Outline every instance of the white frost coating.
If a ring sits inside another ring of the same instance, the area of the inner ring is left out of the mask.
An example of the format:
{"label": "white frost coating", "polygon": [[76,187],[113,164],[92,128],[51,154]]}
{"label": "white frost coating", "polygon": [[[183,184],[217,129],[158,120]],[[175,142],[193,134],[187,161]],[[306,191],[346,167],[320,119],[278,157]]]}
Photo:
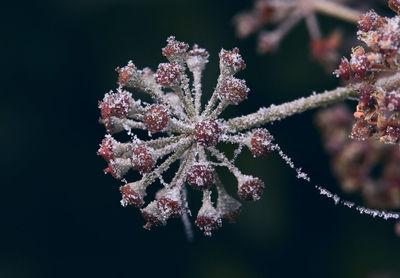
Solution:
{"label": "white frost coating", "polygon": [[[333,200],[336,205],[340,204],[341,205],[348,208],[357,210],[361,214],[365,214],[373,217],[374,218],[379,217],[377,218],[382,218],[386,220],[391,219],[400,219],[400,214],[396,212],[389,212],[381,210],[372,209],[361,206],[357,206],[352,202],[346,200],[342,200],[338,195],[331,192],[325,188],[317,185],[313,186],[319,191],[321,195]],[[296,168],[290,157],[284,154],[278,145],[274,145],[274,150],[278,150],[279,154],[283,159],[291,168],[296,170],[297,174],[297,178],[306,180],[310,184],[311,180],[308,175],[301,170],[301,168]]]}

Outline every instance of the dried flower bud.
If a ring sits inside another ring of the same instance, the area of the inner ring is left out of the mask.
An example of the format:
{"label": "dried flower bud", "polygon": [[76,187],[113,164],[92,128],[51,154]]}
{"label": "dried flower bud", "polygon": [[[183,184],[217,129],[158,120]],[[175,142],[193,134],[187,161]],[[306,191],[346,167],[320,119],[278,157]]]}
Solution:
{"label": "dried flower bud", "polygon": [[130,159],[120,158],[116,158],[114,159],[109,161],[108,167],[104,170],[105,174],[110,173],[114,178],[119,180],[123,178],[124,175],[128,172],[131,167],[131,163]]}
{"label": "dried flower bud", "polygon": [[167,108],[163,105],[153,104],[147,109],[144,115],[143,120],[144,124],[145,124],[147,129],[151,132],[159,132],[163,130],[166,126],[168,122],[168,117],[169,113]]}
{"label": "dried flower bud", "polygon": [[350,67],[356,79],[362,79],[364,78],[369,67],[368,59],[367,58],[363,47],[357,47],[353,49],[353,50],[350,61]]}
{"label": "dried flower bud", "polygon": [[177,80],[180,73],[181,68],[179,65],[175,64],[166,63],[163,63],[159,64],[158,68],[155,74],[154,75],[155,81],[160,85],[164,87],[169,87],[177,83]]}
{"label": "dried flower bud", "polygon": [[167,46],[165,46],[162,50],[162,55],[166,56],[168,60],[172,63],[177,63],[181,64],[185,61],[186,55],[186,51],[188,50],[189,46],[189,45],[183,42],[176,41],[174,36],[170,36],[167,40]]}
{"label": "dried flower bud", "polygon": [[211,193],[207,191],[206,190],[203,194],[203,201],[202,206],[199,211],[195,223],[204,233],[207,236],[211,236],[213,230],[217,229],[222,226],[222,222],[220,216],[218,212],[213,206],[211,200]]}
{"label": "dried flower bud", "polygon": [[273,137],[272,136],[266,129],[257,129],[252,133],[250,143],[250,149],[254,157],[261,157],[266,155],[271,150]]}
{"label": "dried flower bud", "polygon": [[179,186],[176,186],[171,189],[169,188],[164,191],[161,195],[161,197],[157,198],[157,206],[161,213],[166,219],[171,217],[175,218],[180,216],[182,213],[181,202],[182,204],[181,196],[180,192],[181,190]]}
{"label": "dried flower bud", "polygon": [[122,195],[121,205],[124,207],[131,205],[135,206],[139,208],[140,207],[144,204],[144,200],[143,200],[146,195],[146,187],[142,184],[139,182],[133,182],[120,187],[120,191]]}
{"label": "dried flower bud", "polygon": [[337,77],[341,76],[343,79],[348,80],[350,79],[350,64],[347,58],[342,58],[338,68],[334,73],[336,76]]}
{"label": "dried flower bud", "polygon": [[231,76],[227,76],[229,77],[225,78],[222,84],[220,89],[219,94],[220,99],[224,100],[230,103],[231,104],[238,104],[247,98],[248,93],[249,89],[246,85],[246,84],[245,80],[238,79]]}
{"label": "dried flower bud", "polygon": [[128,82],[131,79],[138,74],[137,70],[135,66],[132,62],[133,61],[129,61],[127,65],[121,68],[117,67],[116,70],[119,75],[118,78],[118,85],[121,86],[125,86]]}
{"label": "dried flower bud", "polygon": [[240,202],[235,199],[228,194],[227,194],[225,190],[219,188],[218,193],[217,206],[217,210],[222,218],[223,218],[227,219],[230,223],[234,223],[235,218],[241,211],[242,206]]}
{"label": "dried flower bud", "polygon": [[195,164],[191,166],[187,173],[186,177],[186,181],[189,185],[195,189],[200,190],[206,190],[210,188],[214,183],[214,170],[209,164],[203,163],[195,163]]}
{"label": "dried flower bud", "polygon": [[198,48],[197,44],[193,45],[193,49],[188,52],[186,60],[187,65],[190,71],[200,70],[200,71],[204,69],[205,66],[208,62],[209,54],[206,50],[202,48]]}
{"label": "dried flower bud", "polygon": [[127,115],[129,110],[130,103],[131,97],[132,99],[131,93],[128,92],[123,90],[119,90],[116,94],[111,92],[109,93],[104,95],[103,101],[99,102],[98,106],[101,110],[101,118],[106,119],[112,116],[119,118],[121,118]]}
{"label": "dried flower bud", "polygon": [[103,157],[107,162],[113,159],[114,159],[114,144],[116,144],[116,140],[112,137],[110,136],[111,135],[107,136],[103,139],[97,154]]}
{"label": "dried flower bud", "polygon": [[367,32],[373,30],[378,27],[378,25],[380,17],[374,10],[371,10],[366,13],[360,16],[360,20],[358,22],[358,28],[360,31]]}
{"label": "dried flower bud", "polygon": [[242,176],[239,180],[238,191],[238,195],[240,199],[248,201],[256,201],[260,199],[265,187],[263,182],[259,179],[251,176]]}
{"label": "dried flower bud", "polygon": [[145,208],[141,209],[141,212],[143,217],[147,222],[144,226],[145,229],[150,230],[152,226],[164,226],[166,225],[166,221],[164,217],[158,207],[157,201],[153,200],[155,201],[150,202]]}
{"label": "dried flower bud", "polygon": [[133,168],[141,173],[147,173],[151,170],[155,163],[154,159],[153,158],[151,149],[148,148],[144,146],[138,145],[137,145],[133,147],[132,154],[132,160],[131,158]]}
{"label": "dried flower bud", "polygon": [[220,54],[219,52],[220,64],[220,69],[221,73],[225,73],[227,75],[232,75],[241,70],[245,69],[246,65],[244,61],[239,53],[239,49],[237,48],[233,48],[232,51],[224,50],[226,49],[221,49]]}
{"label": "dried flower bud", "polygon": [[221,132],[221,131],[218,124],[215,120],[207,119],[196,123],[194,133],[196,141],[201,145],[207,147],[214,146],[218,143]]}

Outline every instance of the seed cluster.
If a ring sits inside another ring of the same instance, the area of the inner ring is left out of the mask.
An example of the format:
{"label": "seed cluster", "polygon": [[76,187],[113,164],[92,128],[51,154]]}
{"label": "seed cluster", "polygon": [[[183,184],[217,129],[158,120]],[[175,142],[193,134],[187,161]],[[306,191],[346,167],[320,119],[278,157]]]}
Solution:
{"label": "seed cluster", "polygon": [[[250,201],[259,200],[265,187],[261,180],[242,173],[234,164],[234,160],[230,159],[216,148],[219,142],[224,142],[247,146],[254,156],[265,156],[271,149],[272,137],[266,129],[255,129],[244,133],[228,128],[227,121],[218,116],[230,105],[237,105],[246,100],[249,90],[244,80],[236,79],[233,75],[247,66],[239,53],[239,49],[227,50],[222,49],[219,54],[220,62],[220,74],[216,88],[206,106],[202,108],[201,101],[202,92],[201,81],[202,72],[208,62],[209,53],[196,45],[189,51],[189,45],[169,37],[161,53],[168,59],[168,63],[161,63],[155,73],[148,68],[138,69],[131,61],[125,66],[117,69],[119,86],[115,93],[109,92],[99,104],[101,115],[100,123],[105,124],[107,133],[100,146],[98,153],[109,164],[104,173],[110,173],[114,178],[125,181],[120,188],[122,206],[134,206],[139,208],[143,217],[146,221],[145,228],[149,229],[154,226],[165,226],[169,218],[184,217],[190,213],[186,198],[186,185],[203,193],[202,205],[194,222],[205,235],[209,235],[222,225],[222,219],[226,219],[231,223],[240,212],[242,205],[238,200],[228,194],[218,176],[216,168],[227,167],[237,180],[237,194],[240,199]],[[135,99],[128,90],[132,88],[149,94],[155,103],[149,104]],[[148,186],[159,179],[161,186],[152,200],[145,201]],[[127,183],[123,177],[131,170],[139,172],[143,178],[134,182]],[[167,182],[162,175],[174,164],[180,164],[172,180]],[[112,135],[125,131],[133,138],[127,142],[119,142]],[[138,138],[134,130],[146,130],[150,136],[143,139]],[[211,200],[211,190],[216,190],[218,196],[215,206]],[[187,70],[193,74],[193,86],[190,86]]]}
{"label": "seed cluster", "polygon": [[[375,11],[371,10],[360,17],[358,24],[358,38],[368,46],[368,52],[361,45],[353,48],[350,59],[343,58],[338,68],[335,72],[336,76],[341,76],[346,80],[350,80],[349,86],[355,90],[359,96],[359,101],[354,116],[356,120],[353,126],[351,136],[356,139],[363,140],[371,138],[375,138],[385,143],[398,143],[400,139],[400,88],[398,84],[400,56],[400,14],[390,18],[379,16]],[[399,12],[398,7],[398,1],[389,1],[389,5],[394,11]],[[380,77],[385,77],[386,81],[382,82]]]}

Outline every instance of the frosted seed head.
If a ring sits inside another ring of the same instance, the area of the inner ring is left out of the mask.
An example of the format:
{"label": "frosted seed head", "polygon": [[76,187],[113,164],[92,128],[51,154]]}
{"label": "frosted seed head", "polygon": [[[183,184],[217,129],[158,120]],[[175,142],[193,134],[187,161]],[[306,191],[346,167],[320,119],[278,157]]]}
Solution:
{"label": "frosted seed head", "polygon": [[159,209],[161,213],[166,219],[171,217],[175,218],[179,217],[182,213],[182,209],[181,205],[182,201],[181,196],[181,188],[178,186],[176,186],[172,188],[166,188],[160,192],[157,193],[158,196],[156,196],[158,209]]}
{"label": "frosted seed head", "polygon": [[189,47],[189,45],[183,42],[177,41],[174,36],[170,36],[167,40],[167,45],[163,48],[162,49],[162,55],[167,57],[167,58],[171,63],[175,63],[182,64],[184,63],[186,57],[186,53]]}
{"label": "frosted seed head", "polygon": [[130,183],[120,187],[120,191],[122,196],[121,203],[122,206],[125,207],[129,205],[131,205],[135,206],[139,208],[144,204],[144,200],[143,200],[146,195],[146,189],[140,181],[136,182]]}
{"label": "frosted seed head", "polygon": [[265,187],[263,182],[259,179],[251,176],[243,176],[239,179],[238,194],[239,198],[246,201],[256,201],[260,199]]}
{"label": "frosted seed head", "polygon": [[201,145],[205,147],[215,146],[218,142],[221,134],[221,129],[220,131],[219,125],[215,120],[207,119],[196,123],[195,128],[194,135],[197,142]]}
{"label": "frosted seed head", "polygon": [[239,49],[234,47],[231,51],[223,49],[222,48],[219,54],[220,62],[220,70],[222,74],[227,75],[232,75],[241,70],[245,69],[246,65],[244,61],[239,53]]}
{"label": "frosted seed head", "polygon": [[224,191],[219,190],[218,193],[217,206],[217,210],[222,218],[223,218],[227,219],[230,223],[234,223],[235,221],[234,220],[236,216],[240,214],[242,208],[242,204],[238,201],[229,195]]}
{"label": "frosted seed head", "polygon": [[121,68],[118,67],[115,69],[118,74],[118,85],[122,87],[123,86],[136,87],[139,85],[140,81],[140,76],[139,72],[136,67],[132,62],[133,61],[129,61],[127,65]]}
{"label": "frosted seed head", "polygon": [[97,154],[103,157],[107,162],[113,159],[114,159],[114,146],[117,142],[116,141],[111,135],[107,135],[102,141],[102,142],[98,151]]}
{"label": "frosted seed head", "polygon": [[114,178],[119,180],[123,178],[124,175],[128,172],[131,167],[131,164],[130,159],[120,158],[116,158],[109,161],[108,166],[104,171],[105,174],[110,173]]}
{"label": "frosted seed head", "polygon": [[190,167],[187,173],[186,178],[186,182],[193,188],[199,190],[206,190],[210,188],[214,183],[215,182],[214,177],[214,169],[207,163],[196,163]]}
{"label": "frosted seed head", "polygon": [[345,58],[342,58],[338,68],[334,73],[336,76],[337,77],[341,76],[343,79],[348,80],[350,79],[350,64],[347,58],[343,57]]}
{"label": "frosted seed head", "polygon": [[229,76],[224,79],[219,92],[219,98],[228,102],[231,104],[235,104],[236,105],[243,101],[243,100],[247,99],[248,92],[250,91],[246,84],[245,80],[238,79],[231,76]]}
{"label": "frosted seed head", "polygon": [[142,209],[141,208],[141,212],[143,217],[147,222],[144,226],[145,229],[150,230],[152,226],[165,226],[166,224],[166,220],[159,209],[157,203],[157,201],[153,201],[148,204],[148,206]]}
{"label": "frosted seed head", "polygon": [[135,145],[132,150],[132,160],[131,158],[132,166],[133,168],[143,174],[143,173],[147,173],[151,170],[155,163],[155,162],[153,158],[153,152],[150,148],[143,146],[139,145]]}
{"label": "frosted seed head", "polygon": [[195,222],[195,225],[199,227],[199,229],[203,231],[206,236],[210,236],[212,235],[212,231],[217,229],[222,226],[222,223],[221,218],[219,213],[213,206],[211,200],[210,192],[204,192],[202,206],[199,211]]}
{"label": "frosted seed head", "polygon": [[368,60],[365,54],[365,51],[363,47],[359,46],[359,47],[354,48],[351,55],[350,64],[351,71],[354,73],[354,77],[357,79],[363,79],[366,75],[367,69],[368,71],[369,65]]}
{"label": "frosted seed head", "polygon": [[169,116],[169,112],[167,108],[163,105],[154,104],[147,108],[145,113],[144,114],[143,121],[147,129],[151,132],[159,132],[163,130],[166,126],[168,122]]}
{"label": "frosted seed head", "polygon": [[193,45],[193,49],[188,52],[186,62],[189,69],[192,72],[196,70],[202,71],[205,67],[205,66],[208,62],[209,54],[206,50],[202,48],[198,48],[197,44]]}
{"label": "frosted seed head", "polygon": [[98,106],[101,110],[101,118],[106,119],[112,116],[119,118],[125,117],[128,113],[130,106],[130,101],[132,97],[131,93],[123,90],[118,90],[117,94],[112,92],[105,94],[103,101],[99,102]]}
{"label": "frosted seed head", "polygon": [[360,20],[358,22],[358,29],[363,32],[368,32],[377,28],[380,22],[380,16],[373,10],[371,10],[366,13],[360,16]]}
{"label": "frosted seed head", "polygon": [[250,149],[254,157],[262,157],[266,155],[270,150],[271,152],[273,136],[265,129],[258,129],[254,131],[253,131],[251,136],[250,145],[251,143]]}
{"label": "frosted seed head", "polygon": [[166,63],[163,63],[159,64],[158,68],[155,74],[154,75],[155,81],[160,85],[164,87],[170,87],[177,83],[181,68],[179,65],[175,64]]}

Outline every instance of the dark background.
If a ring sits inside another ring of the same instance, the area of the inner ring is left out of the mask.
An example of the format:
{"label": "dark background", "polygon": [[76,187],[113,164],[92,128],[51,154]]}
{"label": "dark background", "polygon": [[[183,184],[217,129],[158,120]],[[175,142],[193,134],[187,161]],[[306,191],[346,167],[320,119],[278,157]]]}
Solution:
{"label": "dark background", "polygon": [[[246,203],[235,225],[226,224],[209,239],[196,230],[194,243],[186,241],[180,221],[172,221],[165,227],[148,232],[142,228],[144,221],[136,209],[120,207],[119,182],[102,172],[106,162],[95,154],[106,131],[97,122],[99,115],[97,103],[107,91],[116,87],[115,67],[124,65],[131,58],[138,67],[149,66],[154,69],[164,60],[160,50],[169,34],[180,40],[207,48],[211,55],[203,83],[208,98],[218,75],[218,53],[221,47],[228,49],[238,45],[248,67],[238,76],[246,79],[251,90],[249,99],[244,103],[227,111],[226,117],[253,112],[261,106],[280,103],[337,86],[339,81],[310,60],[308,49],[308,36],[303,23],[297,26],[285,40],[277,55],[257,55],[255,36],[242,40],[236,39],[231,19],[237,12],[251,8],[251,1],[199,1],[55,0],[51,1],[11,1],[0,10],[0,62],[2,70],[0,79],[1,175],[0,277],[231,277],[400,277],[400,239],[393,233],[393,222],[374,219],[334,205],[332,201],[320,197],[310,184],[297,180],[294,173],[275,154],[263,159],[253,159],[246,150],[240,157],[237,164],[245,172],[262,178],[267,186],[263,198],[255,203]],[[319,135],[311,121],[315,111],[309,111],[268,127],[287,154],[310,174],[314,182],[340,193],[340,189],[330,171],[329,158],[324,152]],[[338,25],[350,32],[355,32],[354,26],[320,17],[325,32]],[[234,179],[226,176],[225,182],[234,191]],[[193,204],[199,206],[198,195],[194,194]],[[345,196],[351,199],[361,201],[355,196]]]}

